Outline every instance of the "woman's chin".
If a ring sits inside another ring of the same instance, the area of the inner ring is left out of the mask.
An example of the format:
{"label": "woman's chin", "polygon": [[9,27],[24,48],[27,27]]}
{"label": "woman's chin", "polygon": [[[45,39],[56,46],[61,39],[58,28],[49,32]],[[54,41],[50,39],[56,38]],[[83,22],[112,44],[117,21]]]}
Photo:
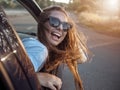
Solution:
{"label": "woman's chin", "polygon": [[51,45],[56,46],[59,44],[56,42],[51,42]]}

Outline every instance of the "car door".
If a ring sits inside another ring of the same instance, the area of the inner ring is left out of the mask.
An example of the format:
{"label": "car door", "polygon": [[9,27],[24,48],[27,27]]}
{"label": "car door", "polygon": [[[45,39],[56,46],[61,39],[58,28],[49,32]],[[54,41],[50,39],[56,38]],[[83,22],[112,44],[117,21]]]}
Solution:
{"label": "car door", "polygon": [[[17,33],[13,27],[10,23],[7,16],[4,11],[3,8],[0,7],[0,89],[9,90],[38,90],[40,89],[40,85],[37,79],[35,72],[33,68],[33,66],[29,59],[29,58],[26,53],[24,49],[20,39]],[[32,12],[32,8],[30,9],[29,7],[29,12],[30,10],[33,14],[35,12]],[[24,4],[27,2],[25,2],[25,3],[21,2],[25,5],[23,6],[28,6]],[[35,3],[31,3],[34,5],[35,5]],[[35,13],[34,15],[32,14],[35,18]],[[27,0],[22,0],[25,1],[26,1]],[[19,1],[21,0],[17,0]]]}

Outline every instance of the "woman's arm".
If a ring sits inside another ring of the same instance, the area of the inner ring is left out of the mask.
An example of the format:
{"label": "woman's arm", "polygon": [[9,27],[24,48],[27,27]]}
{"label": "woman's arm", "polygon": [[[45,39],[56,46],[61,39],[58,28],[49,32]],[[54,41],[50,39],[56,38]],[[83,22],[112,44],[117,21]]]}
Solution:
{"label": "woman's arm", "polygon": [[46,59],[48,55],[48,51],[46,47],[47,46],[45,46],[36,39],[34,38],[24,38],[22,41],[28,55],[34,67],[36,73],[37,72],[43,67],[43,66],[46,61]]}
{"label": "woman's arm", "polygon": [[41,43],[37,40],[33,38],[26,38],[22,40],[23,44],[30,59],[33,65],[39,81],[41,86],[43,86],[51,89],[52,90],[60,90],[61,86],[62,86],[62,82],[61,79],[54,75],[46,73],[39,72],[39,71],[43,66],[46,61],[46,59],[48,55],[48,51],[46,47]]}

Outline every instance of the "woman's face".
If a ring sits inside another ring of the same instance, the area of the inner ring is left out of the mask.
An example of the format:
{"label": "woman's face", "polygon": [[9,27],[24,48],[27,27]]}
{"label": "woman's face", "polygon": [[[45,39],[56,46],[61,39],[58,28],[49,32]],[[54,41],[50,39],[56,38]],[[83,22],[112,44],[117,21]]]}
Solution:
{"label": "woman's face", "polygon": [[47,38],[48,42],[54,46],[56,46],[60,44],[64,39],[67,33],[67,31],[63,31],[63,26],[60,22],[59,26],[55,27],[55,25],[49,23],[51,22],[49,21],[50,19],[51,21],[52,22],[56,22],[56,24],[57,24],[56,20],[56,19],[60,21],[61,22],[68,22],[66,15],[62,12],[58,11],[52,11],[50,15],[51,19],[50,17],[49,19],[46,23],[45,22],[45,27],[49,29],[47,30],[45,30],[46,40]]}

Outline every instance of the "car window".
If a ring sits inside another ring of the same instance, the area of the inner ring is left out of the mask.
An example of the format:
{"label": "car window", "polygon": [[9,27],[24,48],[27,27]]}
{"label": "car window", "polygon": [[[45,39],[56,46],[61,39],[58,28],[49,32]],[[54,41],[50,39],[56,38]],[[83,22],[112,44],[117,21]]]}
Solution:
{"label": "car window", "polygon": [[19,34],[20,38],[24,38],[30,36],[34,37],[36,35],[37,29],[37,23],[31,14],[21,5],[20,4],[20,8],[15,8],[9,7],[11,8],[5,8],[5,11],[9,19],[11,24],[12,24],[14,29],[18,32],[18,36]]}

